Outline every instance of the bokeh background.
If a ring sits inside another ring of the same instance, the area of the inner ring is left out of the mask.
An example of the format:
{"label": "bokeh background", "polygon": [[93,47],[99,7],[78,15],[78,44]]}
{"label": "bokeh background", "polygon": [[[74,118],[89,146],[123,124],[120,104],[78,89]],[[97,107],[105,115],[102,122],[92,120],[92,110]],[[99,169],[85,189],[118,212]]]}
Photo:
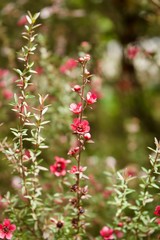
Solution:
{"label": "bokeh background", "polygon": [[[160,26],[160,4],[158,0],[75,0],[40,0],[36,1],[28,0],[0,0],[0,124],[0,135],[1,141],[7,134],[9,141],[13,137],[9,129],[17,125],[17,116],[12,112],[9,104],[12,100],[13,92],[17,90],[15,85],[16,75],[12,68],[22,67],[17,60],[17,53],[24,44],[21,34],[24,28],[26,14],[28,10],[32,13],[40,12],[39,22],[42,24],[38,31],[37,45],[38,49],[34,58],[37,74],[33,77],[34,87],[29,89],[36,97],[38,92],[49,95],[48,103],[51,104],[47,117],[51,121],[48,127],[43,132],[50,150],[43,152],[44,164],[48,169],[55,155],[66,157],[72,141],[70,126],[72,118],[68,105],[74,100],[74,95],[69,88],[80,80],[80,70],[76,68],[63,72],[62,68],[68,59],[76,59],[84,52],[91,54],[91,61],[89,69],[93,75],[91,87],[98,95],[99,99],[93,110],[88,113],[88,118],[91,123],[93,139],[96,143],[88,145],[84,159],[87,163],[91,182],[96,187],[90,192],[98,194],[91,205],[99,203],[100,207],[105,207],[104,203],[109,197],[105,191],[106,181],[104,171],[110,168],[120,169],[124,168],[133,175],[140,171],[140,166],[149,166],[148,156],[149,152],[147,146],[153,146],[154,137],[159,138],[160,134],[160,40],[159,32]],[[13,180],[10,175],[11,170],[0,154],[0,194],[4,195],[9,188],[12,192]],[[103,212],[101,219],[96,220],[100,225],[107,218]],[[44,182],[50,181],[51,177],[46,174]],[[95,207],[95,212],[100,210]]]}

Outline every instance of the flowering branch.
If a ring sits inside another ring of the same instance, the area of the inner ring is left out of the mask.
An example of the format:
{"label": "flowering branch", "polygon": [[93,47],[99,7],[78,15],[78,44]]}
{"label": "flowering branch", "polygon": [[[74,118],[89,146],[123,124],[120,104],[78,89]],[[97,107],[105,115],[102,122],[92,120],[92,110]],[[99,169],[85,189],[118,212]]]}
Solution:
{"label": "flowering branch", "polygon": [[34,64],[35,63],[30,60],[30,56],[34,54],[34,52],[36,49],[36,45],[34,42],[36,35],[33,30],[40,25],[35,25],[35,23],[39,15],[40,14],[36,14],[32,17],[33,16],[29,13],[30,14],[26,17],[29,25],[25,25],[26,30],[27,31],[22,34],[25,39],[27,39],[28,42],[26,46],[22,48],[21,56],[18,59],[23,62],[24,69],[22,71],[19,69],[15,69],[19,76],[19,80],[16,80],[18,86],[20,90],[20,93],[18,97],[15,93],[14,97],[15,99],[15,104],[13,104],[14,108],[13,109],[17,114],[19,118],[19,125],[18,129],[11,129],[12,132],[15,136],[14,141],[18,140],[16,152],[19,163],[18,162],[19,168],[19,172],[22,178],[23,182],[22,194],[27,197],[28,193],[28,192],[26,180],[27,175],[26,168],[24,165],[24,154],[25,156],[24,147],[24,141],[25,141],[29,140],[26,138],[28,130],[24,126],[30,125],[29,118],[31,117],[31,113],[29,110],[29,106],[26,100],[30,98],[30,96],[26,91],[29,85],[31,85],[30,81],[31,77],[31,73],[36,73],[32,68]]}
{"label": "flowering branch", "polygon": [[[42,200],[40,197],[42,189],[39,183],[39,179],[38,177],[40,170],[45,171],[47,169],[40,165],[41,160],[37,161],[41,153],[41,149],[44,149],[48,147],[44,144],[44,139],[41,135],[41,131],[43,128],[49,121],[44,121],[44,115],[47,111],[49,107],[44,104],[47,96],[43,97],[39,94],[39,107],[37,108],[32,107],[30,101],[34,97],[29,92],[29,88],[32,84],[30,81],[33,73],[37,73],[33,69],[34,62],[32,62],[31,57],[35,52],[37,45],[34,43],[36,38],[35,29],[41,25],[39,24],[35,24],[39,14],[39,12],[33,16],[29,13],[26,17],[28,23],[25,27],[26,31],[22,33],[23,37],[27,40],[27,45],[22,48],[19,59],[23,64],[23,69],[14,69],[20,78],[15,81],[19,90],[19,94],[14,94],[15,103],[12,103],[13,109],[19,119],[19,123],[17,128],[12,128],[11,130],[14,135],[13,146],[11,146],[4,140],[0,145],[0,149],[5,155],[12,165],[15,171],[19,172],[21,184],[20,195],[20,200],[16,197],[12,202],[12,197],[7,197],[10,203],[6,212],[13,216],[17,215],[13,212],[17,211],[21,217],[21,222],[14,218],[18,222],[19,228],[24,228],[37,238],[38,237],[42,236],[42,223],[40,223],[40,217],[44,208]],[[33,149],[26,149],[26,145],[28,145],[32,143]],[[17,233],[17,236],[22,236],[22,233]]]}
{"label": "flowering branch", "polygon": [[73,156],[76,161],[77,164],[73,166],[69,172],[69,173],[74,175],[75,177],[75,182],[76,183],[71,186],[71,191],[75,192],[76,196],[74,198],[70,199],[70,202],[76,210],[75,215],[75,216],[72,220],[72,224],[73,226],[76,230],[77,234],[77,238],[74,239],[78,239],[80,231],[85,227],[85,222],[82,220],[85,212],[84,208],[82,204],[82,200],[88,197],[87,195],[88,191],[88,186],[81,186],[81,179],[89,178],[87,176],[82,173],[88,168],[86,167],[81,166],[82,159],[81,158],[82,151],[85,150],[85,143],[92,139],[91,138],[89,122],[86,120],[84,120],[84,112],[87,106],[96,102],[97,98],[97,97],[94,93],[88,92],[86,95],[85,90],[86,85],[90,82],[90,78],[91,76],[87,69],[87,64],[90,59],[90,57],[88,54],[83,57],[80,57],[78,61],[81,65],[82,69],[82,85],[76,85],[71,89],[78,94],[80,98],[80,102],[76,104],[77,103],[73,103],[70,105],[70,109],[72,113],[77,115],[78,117],[73,119],[73,123],[71,124],[71,128],[77,139],[77,146],[69,151],[68,154],[72,156]]}

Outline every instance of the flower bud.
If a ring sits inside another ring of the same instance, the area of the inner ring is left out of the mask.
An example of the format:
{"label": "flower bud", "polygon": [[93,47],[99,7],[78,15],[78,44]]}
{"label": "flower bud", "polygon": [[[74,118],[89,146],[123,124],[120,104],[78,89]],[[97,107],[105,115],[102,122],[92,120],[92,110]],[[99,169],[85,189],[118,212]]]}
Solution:
{"label": "flower bud", "polygon": [[91,58],[89,54],[86,54],[84,58],[85,61],[89,61]]}
{"label": "flower bud", "polygon": [[80,205],[79,210],[79,214],[84,214],[85,212],[85,211]]}
{"label": "flower bud", "polygon": [[62,221],[58,221],[56,225],[58,227],[56,228],[60,228],[59,229],[63,227],[64,223]]}
{"label": "flower bud", "polygon": [[84,58],[83,57],[79,57],[78,62],[80,63],[84,63]]}
{"label": "flower bud", "polygon": [[84,136],[85,140],[90,140],[91,138],[91,134],[89,133],[85,133]]}
{"label": "flower bud", "polygon": [[80,85],[76,85],[73,87],[73,91],[78,92],[81,90],[81,86]]}
{"label": "flower bud", "polygon": [[119,227],[123,227],[124,224],[121,222],[119,222],[118,225]]}

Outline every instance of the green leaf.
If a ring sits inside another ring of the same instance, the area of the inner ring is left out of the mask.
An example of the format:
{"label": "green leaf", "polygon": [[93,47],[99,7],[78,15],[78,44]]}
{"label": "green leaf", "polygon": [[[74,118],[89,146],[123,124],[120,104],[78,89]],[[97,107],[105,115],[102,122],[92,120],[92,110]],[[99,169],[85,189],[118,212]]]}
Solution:
{"label": "green leaf", "polygon": [[49,107],[45,107],[42,111],[42,115],[43,115],[47,112],[48,108]]}
{"label": "green leaf", "polygon": [[38,147],[41,149],[45,149],[49,147],[46,145],[42,145]]}
{"label": "green leaf", "polygon": [[43,123],[42,121],[40,125],[44,125],[50,123],[50,121],[43,121]]}
{"label": "green leaf", "polygon": [[36,21],[40,15],[40,12],[39,12],[35,14],[34,13],[33,19]]}
{"label": "green leaf", "polygon": [[26,14],[26,18],[29,24],[32,24],[32,19],[27,15]]}
{"label": "green leaf", "polygon": [[[27,25],[25,25],[25,28],[28,32],[29,30],[29,26]],[[24,36],[23,35],[23,37],[24,37]],[[28,39],[27,38],[27,40],[28,40]]]}
{"label": "green leaf", "polygon": [[23,75],[22,71],[19,69],[14,68],[13,70],[19,74],[21,77]]}
{"label": "green leaf", "polygon": [[48,169],[42,166],[38,166],[38,170],[39,169],[43,171],[48,171]]}
{"label": "green leaf", "polygon": [[157,184],[153,183],[150,185],[154,187],[154,188],[159,189],[159,186]]}
{"label": "green leaf", "polygon": [[121,172],[117,172],[117,174],[120,180],[124,180],[123,176],[119,173]]}

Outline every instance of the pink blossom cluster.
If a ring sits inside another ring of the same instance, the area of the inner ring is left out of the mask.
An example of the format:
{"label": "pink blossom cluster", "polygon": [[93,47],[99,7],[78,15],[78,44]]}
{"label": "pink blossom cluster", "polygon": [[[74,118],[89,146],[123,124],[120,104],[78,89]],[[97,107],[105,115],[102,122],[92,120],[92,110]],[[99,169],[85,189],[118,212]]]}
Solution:
{"label": "pink blossom cluster", "polygon": [[[79,96],[80,98],[80,102],[76,103],[71,103],[69,108],[72,113],[76,115],[77,115],[77,117],[73,119],[73,121],[71,125],[71,130],[72,130],[74,134],[80,135],[83,139],[87,141],[91,139],[90,128],[89,122],[85,119],[83,119],[83,113],[89,104],[90,105],[94,104],[97,100],[97,95],[94,93],[90,92],[90,91],[85,94],[84,92],[84,88],[87,82],[88,81],[84,82],[83,83],[81,86],[77,84],[72,87],[72,91],[76,92]],[[84,66],[90,60],[90,56],[91,55],[87,54],[83,57],[78,58],[78,62]],[[80,150],[79,146],[76,146],[76,147],[69,150],[68,154],[72,156],[76,155]],[[88,69],[87,71],[85,67],[85,72],[89,73],[88,72]],[[86,78],[87,80],[87,75]]]}
{"label": "pink blossom cluster", "polygon": [[67,175],[66,174],[66,171],[67,165],[70,161],[58,156],[55,156],[55,162],[54,164],[50,166],[50,172],[54,174],[54,175],[58,177],[63,176]]}
{"label": "pink blossom cluster", "polygon": [[89,90],[87,93],[86,89],[88,84],[91,80],[90,79],[91,75],[87,69],[87,64],[90,59],[90,54],[83,55],[85,56],[79,58],[77,62],[81,63],[82,73],[82,85],[76,84],[72,87],[72,91],[76,93],[79,99],[79,101],[71,103],[69,107],[70,110],[73,114],[73,121],[70,126],[73,134],[76,136],[76,143],[74,147],[69,150],[68,155],[74,157],[76,161],[76,165],[72,165],[71,169],[68,172],[73,175],[76,182],[70,187],[71,191],[75,193],[75,197],[71,198],[69,201],[72,206],[77,209],[76,213],[78,214],[73,218],[71,222],[74,229],[81,229],[81,215],[85,213],[85,210],[82,203],[82,199],[88,198],[88,186],[84,186],[81,182],[81,178],[89,179],[83,172],[88,168],[85,166],[81,166],[81,153],[85,148],[85,142],[91,142],[90,125],[88,121],[84,116],[84,112],[86,108],[93,104],[97,101],[97,95]]}
{"label": "pink blossom cluster", "polygon": [[110,228],[106,226],[104,226],[100,231],[100,235],[102,236],[104,240],[109,240],[114,239],[113,231],[114,233],[113,229]]}
{"label": "pink blossom cluster", "polygon": [[[96,94],[91,92],[87,92],[86,97],[82,96],[82,86],[78,85],[76,85],[71,89],[76,92],[77,92],[81,99],[81,102],[75,103],[71,103],[69,108],[72,113],[79,116],[73,119],[73,123],[71,125],[71,130],[76,134],[83,136],[84,140],[87,141],[91,139],[90,128],[89,122],[86,120],[82,119],[82,113],[88,105],[94,104],[97,100],[97,96]],[[63,158],[56,156],[55,158],[55,162],[54,164],[50,166],[50,170],[54,175],[58,177],[67,175],[66,174],[66,168],[69,161]],[[61,72],[65,73],[64,72],[72,69],[77,66],[78,61],[73,60],[75,59],[70,59],[62,66],[61,67]],[[80,149],[78,145],[75,147],[70,149],[67,155],[74,156],[79,153]],[[83,58],[79,58],[79,62],[82,63],[88,61],[89,61],[90,57],[88,54]],[[78,170],[75,170],[76,166],[73,166],[70,171],[70,173],[74,173]]]}
{"label": "pink blossom cluster", "polygon": [[[72,130],[74,134],[80,135],[82,137],[87,141],[91,139],[90,128],[89,122],[85,119],[83,119],[83,113],[89,104],[90,105],[94,104],[97,100],[97,96],[95,93],[88,91],[85,96],[85,94],[84,89],[90,74],[87,69],[86,66],[87,62],[90,60],[90,56],[91,55],[87,54],[83,57],[80,57],[77,62],[79,62],[82,66],[84,69],[83,71],[84,77],[83,81],[82,85],[77,84],[72,87],[72,91],[76,92],[79,96],[80,98],[80,102],[76,103],[71,103],[69,108],[72,113],[76,115],[77,115],[77,117],[73,119],[73,121],[71,125],[71,130]],[[74,150],[80,150],[78,146],[77,146],[73,149],[69,150],[69,152],[68,154],[73,156],[78,152]],[[84,80],[85,79],[86,77],[86,80]]]}
{"label": "pink blossom cluster", "polygon": [[65,74],[69,71],[70,71],[76,67],[78,63],[76,63],[78,62],[74,59],[71,58],[67,60],[66,63],[65,63],[61,66],[59,70],[60,70],[61,73]]}

